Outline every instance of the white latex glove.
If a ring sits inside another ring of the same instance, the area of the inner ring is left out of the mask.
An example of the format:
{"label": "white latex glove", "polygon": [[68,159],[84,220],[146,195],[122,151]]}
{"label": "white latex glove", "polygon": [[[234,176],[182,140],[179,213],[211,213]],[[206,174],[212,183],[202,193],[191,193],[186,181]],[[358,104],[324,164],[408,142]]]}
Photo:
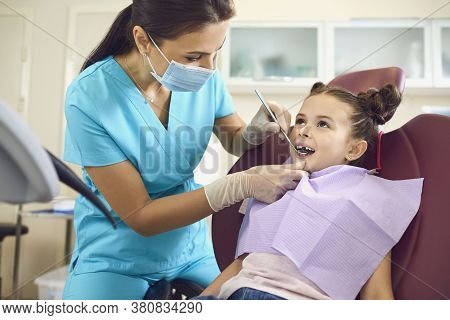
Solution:
{"label": "white latex glove", "polygon": [[[272,118],[263,105],[261,107],[244,130],[242,134],[244,139],[251,145],[259,145],[265,142],[265,141],[271,134],[279,133],[279,137],[283,140],[285,140],[284,134],[280,132],[280,127]],[[267,104],[275,115],[283,130],[288,134],[291,121],[291,115],[287,109],[275,102],[269,101]]]}
{"label": "white latex glove", "polygon": [[273,165],[257,166],[249,169],[245,171],[231,174],[212,183],[204,187],[206,197],[211,208],[216,212],[246,198],[252,197],[260,201],[267,203],[271,203],[279,199],[289,190],[295,189],[302,177],[307,176],[307,172],[302,170],[304,167],[304,161],[294,164]]}

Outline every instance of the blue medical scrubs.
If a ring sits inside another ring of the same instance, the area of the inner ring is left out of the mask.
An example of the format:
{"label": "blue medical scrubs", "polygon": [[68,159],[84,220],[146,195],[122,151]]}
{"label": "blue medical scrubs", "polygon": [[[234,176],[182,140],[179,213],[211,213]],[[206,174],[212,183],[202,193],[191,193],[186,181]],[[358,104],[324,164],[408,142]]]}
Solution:
{"label": "blue medical scrubs", "polygon": [[[88,187],[110,207],[85,170],[85,166],[106,166],[128,160],[137,168],[151,198],[155,199],[190,191],[202,187],[194,181],[193,171],[200,161],[208,144],[215,120],[234,113],[232,101],[217,71],[198,92],[171,92],[169,123],[166,129],[121,66],[111,56],[90,66],[79,75],[68,88],[65,104],[65,113],[67,121],[64,160],[81,165],[83,178]],[[76,199],[74,224],[76,235],[76,242],[64,291],[64,299],[142,299],[149,286],[160,279],[185,278],[206,286],[220,273],[214,255],[206,221],[202,220],[193,224],[154,236],[146,237],[140,235],[127,226],[115,212],[111,211],[119,226],[114,230],[104,216],[83,195]]]}

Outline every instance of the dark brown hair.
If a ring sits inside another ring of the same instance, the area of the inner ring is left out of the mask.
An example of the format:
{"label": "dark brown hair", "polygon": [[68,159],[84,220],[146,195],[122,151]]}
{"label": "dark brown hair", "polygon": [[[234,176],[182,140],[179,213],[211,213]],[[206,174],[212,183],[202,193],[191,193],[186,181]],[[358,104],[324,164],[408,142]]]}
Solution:
{"label": "dark brown hair", "polygon": [[105,37],[100,43],[90,54],[82,66],[81,71],[98,61],[102,60],[110,55],[126,54],[132,50],[135,46],[132,30],[134,26],[141,26],[144,30],[150,34],[157,44],[162,40],[173,40],[182,35],[200,30],[210,24],[217,23],[228,20],[234,16],[235,12],[233,0],[197,0],[193,1],[179,0],[133,0],[133,3],[120,12],[111,26]]}
{"label": "dark brown hair", "polygon": [[361,92],[356,95],[345,89],[339,87],[326,85],[321,82],[317,82],[313,86],[310,92],[309,96],[321,94],[327,94],[332,96],[343,102],[352,106],[354,111],[351,117],[352,127],[351,132],[352,138],[359,138],[365,140],[368,145],[367,150],[363,156],[349,163],[349,165],[362,166],[365,162],[367,156],[375,154],[375,149],[379,130],[378,126],[383,125],[392,117],[401,101],[401,94],[395,85],[391,84],[387,84],[378,90],[373,87],[366,92]]}

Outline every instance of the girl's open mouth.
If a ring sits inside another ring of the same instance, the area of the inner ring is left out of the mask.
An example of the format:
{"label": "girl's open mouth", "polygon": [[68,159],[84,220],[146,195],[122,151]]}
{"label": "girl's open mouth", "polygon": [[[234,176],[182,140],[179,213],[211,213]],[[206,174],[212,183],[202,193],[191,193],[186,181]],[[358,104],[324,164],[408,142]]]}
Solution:
{"label": "girl's open mouth", "polygon": [[315,151],[314,149],[304,146],[299,145],[297,146],[296,147],[297,155],[304,157],[312,155]]}

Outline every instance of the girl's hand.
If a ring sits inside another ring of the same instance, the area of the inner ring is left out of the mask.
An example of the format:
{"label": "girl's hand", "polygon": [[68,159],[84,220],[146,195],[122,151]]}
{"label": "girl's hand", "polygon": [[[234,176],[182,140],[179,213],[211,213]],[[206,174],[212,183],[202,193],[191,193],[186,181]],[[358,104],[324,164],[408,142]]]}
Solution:
{"label": "girl's hand", "polygon": [[291,121],[291,115],[287,109],[275,102],[272,101],[267,103],[277,118],[279,125],[275,122],[273,120],[263,105],[262,105],[249,124],[247,125],[242,134],[243,138],[251,145],[259,145],[265,142],[265,141],[271,134],[279,133],[279,137],[283,140],[285,139],[284,134],[280,132],[280,124],[282,129],[287,133],[288,133]]}

